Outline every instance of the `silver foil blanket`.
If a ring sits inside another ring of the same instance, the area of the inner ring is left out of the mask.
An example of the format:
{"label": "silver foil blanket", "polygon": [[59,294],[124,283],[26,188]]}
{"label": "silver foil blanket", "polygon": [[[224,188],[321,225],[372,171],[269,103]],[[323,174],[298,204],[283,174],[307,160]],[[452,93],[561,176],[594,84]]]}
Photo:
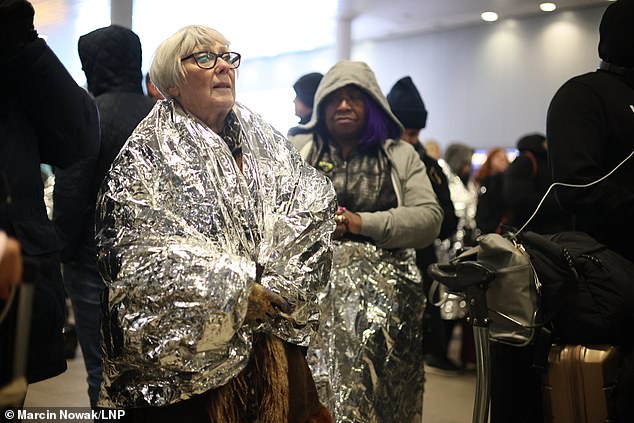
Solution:
{"label": "silver foil blanket", "polygon": [[425,304],[425,298],[413,250],[382,250],[369,243],[347,242],[334,242],[331,278],[322,300],[322,325],[309,351],[308,360],[319,390],[321,400],[333,410],[338,422],[410,422],[422,412],[423,374],[422,347],[422,321]]}
{"label": "silver foil blanket", "polygon": [[[105,355],[103,367],[105,381],[102,387],[100,405],[107,407],[163,406],[182,400],[224,384],[243,369],[249,356],[253,331],[265,331],[297,345],[308,345],[320,319],[316,293],[324,289],[330,269],[335,194],[328,180],[303,161],[286,139],[244,106],[237,104],[233,110],[239,123],[243,155],[243,172],[239,169],[225,142],[197,119],[176,109],[172,102],[160,101],[140,124],[126,143],[113,165],[100,193],[97,216],[97,241],[100,270],[108,288],[103,310],[103,323]],[[293,311],[257,327],[243,325],[249,293],[256,279],[256,263],[264,266],[261,284],[283,296],[293,307]]]}

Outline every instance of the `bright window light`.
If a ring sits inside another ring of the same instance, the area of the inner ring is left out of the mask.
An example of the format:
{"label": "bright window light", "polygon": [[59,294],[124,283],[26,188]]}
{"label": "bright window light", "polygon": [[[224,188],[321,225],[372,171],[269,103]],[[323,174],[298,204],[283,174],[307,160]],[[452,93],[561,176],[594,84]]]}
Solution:
{"label": "bright window light", "polygon": [[498,20],[498,14],[494,12],[489,11],[481,13],[481,19],[487,22],[493,22]]}
{"label": "bright window light", "polygon": [[557,7],[555,3],[549,2],[544,2],[539,5],[540,9],[545,12],[551,12],[555,10],[556,10]]}

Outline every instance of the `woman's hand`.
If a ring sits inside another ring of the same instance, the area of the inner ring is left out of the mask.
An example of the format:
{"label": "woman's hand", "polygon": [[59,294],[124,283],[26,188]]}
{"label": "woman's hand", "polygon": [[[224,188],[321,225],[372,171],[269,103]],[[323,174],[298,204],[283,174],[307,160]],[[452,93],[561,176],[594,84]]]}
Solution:
{"label": "woman's hand", "polygon": [[290,313],[292,308],[288,302],[281,296],[267,289],[259,283],[255,283],[250,293],[247,312],[245,319],[245,323],[256,325],[269,321],[282,313]]}
{"label": "woman's hand", "polygon": [[0,256],[0,299],[4,300],[8,299],[12,289],[20,283],[22,274],[22,263],[20,245],[17,240],[7,237],[5,239],[4,251]]}
{"label": "woman's hand", "polygon": [[335,218],[334,219],[337,225],[334,234],[335,239],[339,238],[345,234],[345,233],[360,234],[362,226],[362,221],[361,217],[357,214],[348,210],[344,207],[339,207],[335,214]]}

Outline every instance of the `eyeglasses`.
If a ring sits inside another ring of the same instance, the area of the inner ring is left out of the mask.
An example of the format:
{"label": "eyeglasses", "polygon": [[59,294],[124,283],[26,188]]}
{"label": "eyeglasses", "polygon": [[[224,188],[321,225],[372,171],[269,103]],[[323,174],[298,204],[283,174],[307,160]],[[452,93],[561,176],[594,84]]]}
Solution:
{"label": "eyeglasses", "polygon": [[220,58],[230,65],[231,70],[239,67],[241,58],[241,54],[234,52],[215,53],[210,51],[202,51],[200,52],[195,52],[185,57],[181,58],[181,62],[193,58],[199,67],[205,69],[209,69],[214,68],[217,62],[218,58]]}

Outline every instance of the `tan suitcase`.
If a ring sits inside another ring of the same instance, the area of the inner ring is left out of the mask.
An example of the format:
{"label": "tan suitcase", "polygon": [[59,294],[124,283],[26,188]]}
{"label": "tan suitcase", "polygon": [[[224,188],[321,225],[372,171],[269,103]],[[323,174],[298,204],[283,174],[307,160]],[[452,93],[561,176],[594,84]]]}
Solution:
{"label": "tan suitcase", "polygon": [[607,399],[614,388],[620,363],[619,351],[616,347],[605,345],[586,346],[580,345],[553,345],[550,350],[548,362],[548,371],[543,378],[544,413],[546,422],[559,423],[604,423],[615,421],[609,412]]}

